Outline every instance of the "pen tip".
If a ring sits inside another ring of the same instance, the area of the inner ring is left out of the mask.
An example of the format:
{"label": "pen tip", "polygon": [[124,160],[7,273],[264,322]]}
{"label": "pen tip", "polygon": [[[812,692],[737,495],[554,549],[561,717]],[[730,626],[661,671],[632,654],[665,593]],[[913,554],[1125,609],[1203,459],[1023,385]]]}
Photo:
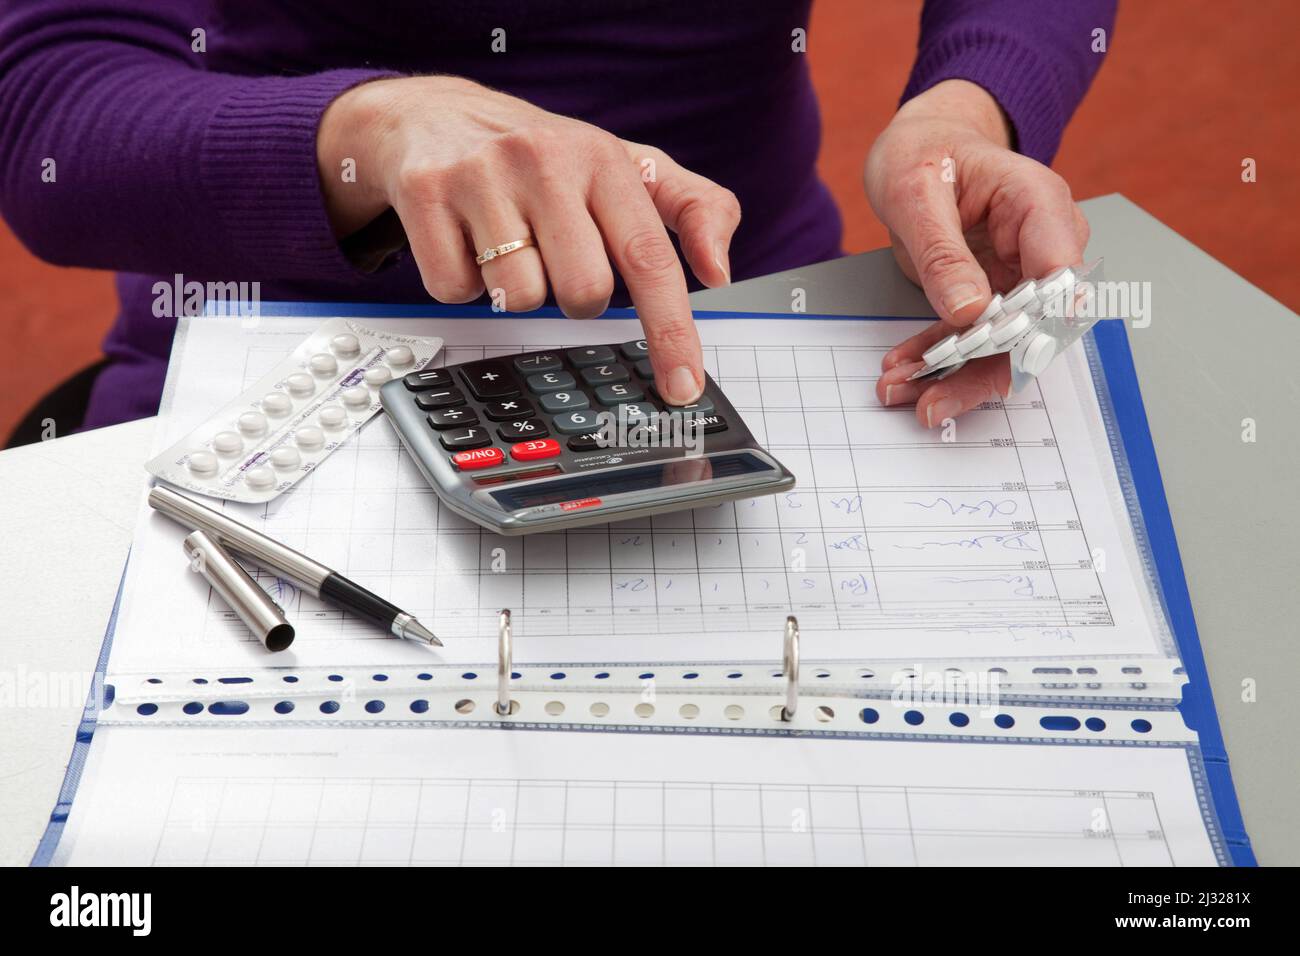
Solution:
{"label": "pen tip", "polygon": [[439,647],[443,646],[442,642],[438,639],[434,633],[416,620],[412,619],[403,628],[403,632],[404,636],[417,638],[430,645]]}

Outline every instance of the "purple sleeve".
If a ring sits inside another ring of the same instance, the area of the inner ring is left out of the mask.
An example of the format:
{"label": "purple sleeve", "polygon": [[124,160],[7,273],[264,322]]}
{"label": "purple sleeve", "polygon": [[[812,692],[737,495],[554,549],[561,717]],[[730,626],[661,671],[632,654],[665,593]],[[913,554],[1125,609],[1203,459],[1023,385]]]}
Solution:
{"label": "purple sleeve", "polygon": [[[340,70],[295,77],[251,77],[205,72],[202,54],[191,51],[192,31],[205,26],[208,5],[194,0],[27,0],[0,3],[0,213],[34,254],[57,264],[151,273],[181,272],[238,279],[253,276],[291,279],[346,275],[356,272],[339,249],[325,213],[315,154],[316,125],[326,106],[345,89],[381,74],[374,71]],[[220,42],[210,30],[206,42]]]}
{"label": "purple sleeve", "polygon": [[1015,128],[1018,151],[1044,163],[1050,163],[1059,146],[1064,127],[1082,99],[1105,54],[1094,51],[1095,31],[1104,30],[1104,52],[1112,38],[1117,0],[925,0],[917,58],[902,99],[906,101],[945,79],[965,79],[982,86],[1000,103]]}

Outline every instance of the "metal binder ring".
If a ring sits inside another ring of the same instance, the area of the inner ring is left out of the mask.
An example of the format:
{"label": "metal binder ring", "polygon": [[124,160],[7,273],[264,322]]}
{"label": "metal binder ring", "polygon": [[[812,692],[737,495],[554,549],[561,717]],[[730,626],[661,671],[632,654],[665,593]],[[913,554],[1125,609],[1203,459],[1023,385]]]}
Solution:
{"label": "metal binder ring", "polygon": [[786,682],[786,700],[781,712],[781,719],[787,722],[793,719],[797,709],[798,701],[799,667],[799,627],[796,617],[792,615],[787,617],[784,638],[783,669]]}
{"label": "metal binder ring", "polygon": [[499,615],[497,686],[497,701],[494,708],[499,716],[507,716],[511,713],[510,682],[512,671],[512,640],[511,613],[509,609],[502,609]]}

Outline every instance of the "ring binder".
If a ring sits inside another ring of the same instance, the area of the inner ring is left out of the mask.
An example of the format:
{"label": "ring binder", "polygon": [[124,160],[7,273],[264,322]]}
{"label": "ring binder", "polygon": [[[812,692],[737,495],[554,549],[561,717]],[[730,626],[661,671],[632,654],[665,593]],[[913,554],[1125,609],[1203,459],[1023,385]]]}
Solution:
{"label": "ring binder", "polygon": [[512,672],[512,641],[511,610],[503,609],[499,612],[498,627],[497,697],[495,711],[500,716],[508,716],[516,710],[510,697],[510,683]]}
{"label": "ring binder", "polygon": [[796,713],[798,702],[799,668],[799,628],[797,618],[791,615],[786,618],[783,646],[783,672],[786,683],[786,701],[781,710],[781,721],[790,722]]}

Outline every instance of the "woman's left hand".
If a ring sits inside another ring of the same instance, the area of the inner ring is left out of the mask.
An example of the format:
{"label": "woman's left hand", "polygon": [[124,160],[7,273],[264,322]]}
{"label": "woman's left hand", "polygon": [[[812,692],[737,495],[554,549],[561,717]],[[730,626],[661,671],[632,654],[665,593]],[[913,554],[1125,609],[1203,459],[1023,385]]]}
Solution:
{"label": "woman's left hand", "polygon": [[1043,164],[1010,150],[1011,128],[996,101],[983,88],[964,80],[947,80],[905,103],[876,141],[866,162],[865,181],[868,198],[876,214],[890,230],[895,256],[904,272],[923,288],[940,321],[894,348],[884,358],[876,392],[883,405],[916,403],[917,419],[932,428],[990,399],[1006,397],[1010,386],[1010,362],[1006,354],[973,360],[943,381],[907,382],[908,377],[924,364],[920,355],[937,341],[971,324],[989,303],[993,290],[1007,291],[1024,276],[1035,277],[1082,260],[1090,230],[1064,179]]}

